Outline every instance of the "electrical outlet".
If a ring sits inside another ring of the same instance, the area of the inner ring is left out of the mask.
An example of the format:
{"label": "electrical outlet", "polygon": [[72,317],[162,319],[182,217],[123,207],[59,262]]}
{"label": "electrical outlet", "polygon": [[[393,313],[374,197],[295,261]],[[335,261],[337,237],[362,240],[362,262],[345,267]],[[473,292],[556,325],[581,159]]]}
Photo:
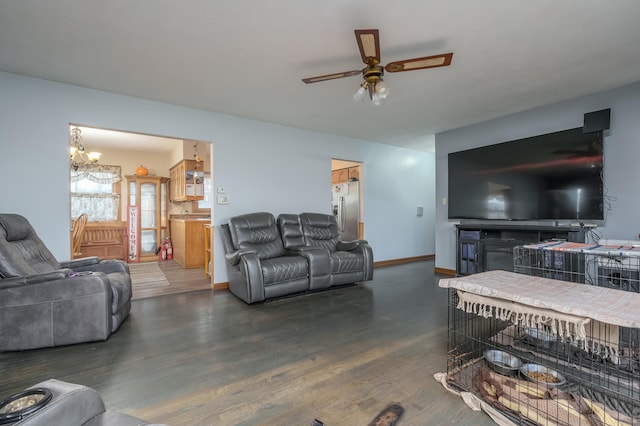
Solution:
{"label": "electrical outlet", "polygon": [[445,206],[447,205],[447,198],[445,197],[446,198],[442,198],[442,205]]}

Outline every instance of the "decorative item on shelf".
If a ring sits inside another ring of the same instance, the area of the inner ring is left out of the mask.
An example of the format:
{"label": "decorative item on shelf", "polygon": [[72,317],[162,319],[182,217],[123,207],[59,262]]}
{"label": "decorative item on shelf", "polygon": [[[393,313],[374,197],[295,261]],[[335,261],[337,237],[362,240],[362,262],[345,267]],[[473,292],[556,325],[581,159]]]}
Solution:
{"label": "decorative item on shelf", "polygon": [[204,176],[204,165],[202,160],[198,153],[198,143],[195,143],[193,147],[194,147],[194,154],[193,156],[195,161],[194,170],[194,174],[195,184],[203,182]]}
{"label": "decorative item on shelf", "polygon": [[147,176],[148,174],[148,169],[142,165],[140,165],[136,170],[135,172],[136,176]]}
{"label": "decorative item on shelf", "polygon": [[198,154],[198,145],[196,142],[194,145],[194,155],[193,155],[196,162],[196,163],[200,163],[202,161],[200,156]]}
{"label": "decorative item on shelf", "polygon": [[92,164],[96,164],[99,160],[102,154],[99,152],[86,152],[81,133],[81,129],[77,127],[71,128],[70,144],[70,155],[71,165],[75,171],[80,167]]}

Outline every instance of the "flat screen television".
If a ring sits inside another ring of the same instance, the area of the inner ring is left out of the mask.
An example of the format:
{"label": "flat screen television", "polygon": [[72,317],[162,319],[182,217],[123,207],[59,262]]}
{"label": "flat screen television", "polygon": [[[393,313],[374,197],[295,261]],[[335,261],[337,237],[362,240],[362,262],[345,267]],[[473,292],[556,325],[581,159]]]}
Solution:
{"label": "flat screen television", "polygon": [[453,219],[516,220],[590,221],[603,219],[603,139],[602,132],[584,133],[582,127],[448,154],[448,218]]}

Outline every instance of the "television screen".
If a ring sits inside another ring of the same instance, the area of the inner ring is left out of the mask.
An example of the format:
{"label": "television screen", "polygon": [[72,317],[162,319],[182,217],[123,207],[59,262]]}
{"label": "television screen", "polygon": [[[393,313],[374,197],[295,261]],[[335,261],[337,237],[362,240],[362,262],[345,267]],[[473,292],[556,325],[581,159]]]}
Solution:
{"label": "television screen", "polygon": [[603,142],[602,133],[584,133],[581,127],[563,131],[452,153],[448,155],[448,216],[452,219],[546,220],[569,220],[578,221],[603,219],[603,185],[602,180],[603,158]]}

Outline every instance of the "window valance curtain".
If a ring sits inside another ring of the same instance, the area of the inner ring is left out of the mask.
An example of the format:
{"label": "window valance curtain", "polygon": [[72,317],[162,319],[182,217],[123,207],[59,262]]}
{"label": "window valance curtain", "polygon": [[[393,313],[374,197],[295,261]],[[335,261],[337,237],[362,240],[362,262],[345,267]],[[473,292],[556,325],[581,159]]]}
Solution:
{"label": "window valance curtain", "polygon": [[121,166],[105,165],[88,165],[84,166],[80,166],[77,170],[71,169],[71,182],[74,183],[85,179],[100,184],[111,184],[116,183],[122,180],[121,175]]}

